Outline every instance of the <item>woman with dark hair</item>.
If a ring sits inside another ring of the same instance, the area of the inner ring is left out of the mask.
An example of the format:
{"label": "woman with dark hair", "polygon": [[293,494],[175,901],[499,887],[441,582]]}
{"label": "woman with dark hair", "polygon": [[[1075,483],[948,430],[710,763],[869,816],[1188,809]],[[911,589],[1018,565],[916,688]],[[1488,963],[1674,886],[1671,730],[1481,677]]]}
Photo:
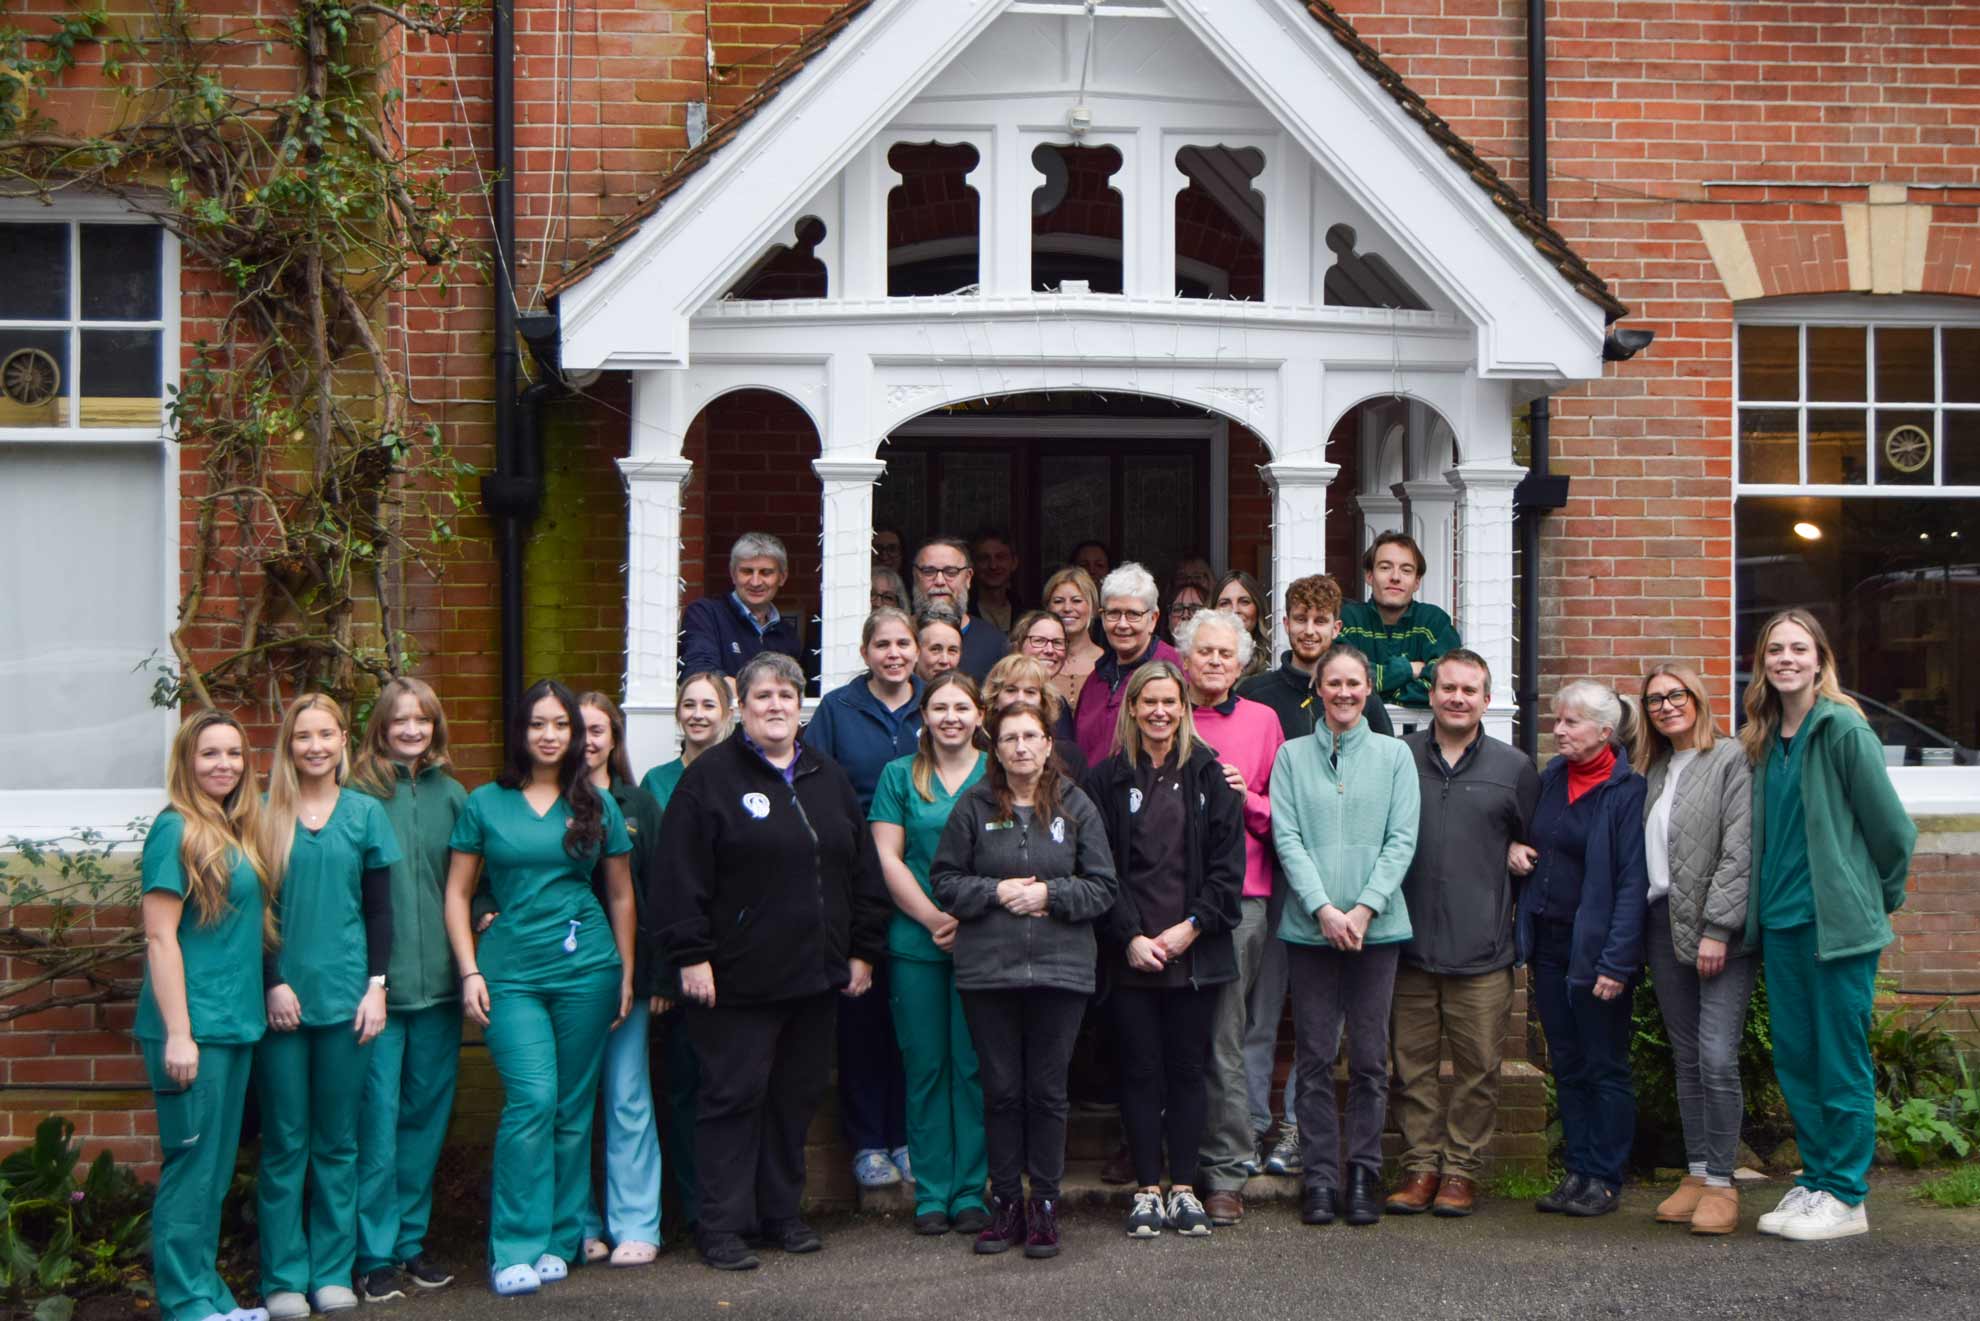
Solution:
{"label": "woman with dark hair", "polygon": [[[1057,770],[1046,716],[1038,706],[1018,703],[993,712],[988,723],[993,755],[984,780],[959,800],[941,836],[930,877],[937,903],[958,920],[952,948],[955,978],[978,1057],[985,1098],[986,1143],[992,1191],[991,1221],[975,1239],[975,1252],[993,1255],[1021,1243],[1027,1257],[1053,1257],[1060,1251],[1057,1210],[1066,1152],[1067,1070],[1086,1001],[1095,988],[1094,922],[1112,907],[1116,882],[1103,822],[1086,796]],[[1024,1200],[1023,1179],[1030,1174],[1030,1202]]]}
{"label": "woman with dark hair", "polygon": [[141,913],[146,959],[133,1027],[154,1101],[162,1163],[152,1207],[152,1276],[163,1321],[269,1321],[264,1308],[241,1308],[216,1268],[223,1204],[233,1180],[253,1051],[266,1027],[263,987],[265,955],[276,947],[273,899],[258,837],[260,798],[253,783],[244,729],[231,715],[204,707],[181,724],[173,740],[167,774],[167,804],[150,827],[141,855]]}
{"label": "woman with dark hair", "polygon": [[[628,858],[633,846],[617,802],[591,785],[578,700],[565,685],[545,679],[524,693],[510,725],[506,763],[497,780],[472,792],[452,834],[445,917],[461,979],[462,1012],[481,1027],[504,1087],[504,1108],[495,1143],[489,1246],[492,1289],[499,1295],[529,1293],[566,1277],[569,1261],[581,1251],[590,1184],[590,1146],[597,1081],[607,1034],[632,1010],[636,919]],[[477,948],[469,910],[484,864],[498,916]],[[602,868],[608,899],[601,909],[592,880]]]}
{"label": "woman with dark hair", "polygon": [[837,1002],[866,994],[883,949],[890,906],[857,794],[845,770],[798,739],[803,673],[789,657],[763,652],[738,673],[741,732],[701,754],[683,775],[663,817],[661,855],[649,881],[661,948],[679,977],[700,1067],[696,1156],[701,1180],[700,1250],[707,1265],[721,1270],[750,1270],[761,1264],[743,1238],[757,1233],[789,1254],[818,1251],[823,1241],[798,1215],[804,1180],[805,1135],[830,1070]]}
{"label": "woman with dark hair", "polygon": [[1093,583],[1098,583],[1110,573],[1113,567],[1111,552],[1104,543],[1093,540],[1077,543],[1068,554],[1068,564],[1086,573]]}
{"label": "woman with dark hair", "polygon": [[1759,1231],[1797,1241],[1822,1241],[1868,1233],[1866,1177],[1876,1143],[1876,1091],[1868,1038],[1880,951],[1894,939],[1888,915],[1903,904],[1917,828],[1891,784],[1877,735],[1841,685],[1834,651],[1817,619],[1793,608],[1770,618],[1759,631],[1740,738],[1755,773],[1752,820],[1752,891],[1745,922],[1746,942],[1760,948],[1772,1021],[1773,1063],[1794,1127],[1803,1168],[1778,1208],[1758,1220]]}
{"label": "woman with dark hair", "polygon": [[1739,1225],[1739,1192],[1732,1179],[1744,1108],[1738,1056],[1756,970],[1744,937],[1749,885],[1751,775],[1742,747],[1715,729],[1709,691],[1690,665],[1665,663],[1653,667],[1643,683],[1643,718],[1634,745],[1634,767],[1646,777],[1645,851],[1648,879],[1647,954],[1654,990],[1674,1056],[1677,1097],[1689,1168],[1678,1189],[1655,1210],[1658,1222],[1687,1224],[1695,1235],[1729,1234]]}
{"label": "woman with dark hair", "polygon": [[957,800],[982,778],[985,765],[982,700],[969,676],[954,670],[925,687],[920,697],[921,727],[915,753],[887,764],[869,812],[870,828],[894,909],[888,934],[891,1009],[906,1077],[907,1139],[915,1177],[915,1233],[929,1235],[954,1231],[974,1235],[989,1223],[982,1195],[987,1172],[979,1068],[957,991],[950,954],[958,924],[933,898],[928,875],[940,837]]}
{"label": "woman with dark hair", "polygon": [[1010,651],[1006,654],[1027,657],[1040,666],[1057,700],[1054,716],[1056,737],[1071,738],[1073,734],[1072,702],[1061,680],[1069,651],[1069,632],[1063,620],[1045,609],[1025,612],[1014,624],[1010,634]]}
{"label": "woman with dark hair", "polygon": [[420,1290],[444,1288],[454,1276],[425,1253],[424,1242],[432,1210],[434,1176],[453,1107],[462,1033],[458,977],[444,922],[443,903],[452,829],[466,803],[466,791],[453,776],[444,711],[432,687],[417,678],[402,675],[383,685],[370,713],[348,786],[380,801],[398,843],[400,861],[391,868],[392,956],[387,978],[387,1022],[372,1046],[359,1122],[357,1291],[363,1301],[382,1302],[401,1296],[399,1270]]}
{"label": "woman with dark hair", "polygon": [[[617,704],[606,694],[593,691],[579,696],[589,783],[602,794],[608,794],[619,808],[633,846],[630,862],[636,922],[632,1001],[628,1013],[607,1037],[599,1081],[605,1125],[603,1219],[591,1198],[584,1205],[584,1259],[588,1262],[607,1260],[615,1267],[643,1265],[656,1259],[660,1237],[661,1155],[654,1112],[648,1057],[650,1021],[668,1005],[656,972],[645,891],[660,833],[661,809],[651,795],[633,783],[631,763],[625,749],[626,719]],[[601,901],[610,902],[604,863],[594,871],[593,888]],[[611,1239],[609,1250],[599,1235],[608,1228]]]}
{"label": "woman with dark hair", "polygon": [[[851,780],[864,820],[886,766],[915,749],[921,723],[920,704],[923,683],[914,671],[919,652],[911,621],[904,611],[884,607],[869,614],[861,630],[861,656],[867,670],[826,695],[804,731],[804,746],[835,761]],[[853,1156],[853,1175],[861,1187],[878,1188],[912,1180],[902,1063],[888,1016],[889,989],[884,964],[876,966],[874,992],[840,1006],[838,1017],[838,1089],[841,1129]]]}
{"label": "woman with dark hair", "polygon": [[959,667],[963,653],[963,629],[960,615],[946,603],[937,602],[923,607],[914,616],[916,651],[915,675],[923,682],[928,682],[943,673]]}
{"label": "woman with dark hair", "polygon": [[1644,846],[1645,781],[1619,753],[1633,738],[1633,713],[1606,684],[1581,679],[1564,685],[1555,696],[1553,736],[1561,754],[1542,771],[1540,796],[1529,833],[1534,845],[1513,844],[1508,852],[1510,869],[1526,878],[1516,903],[1516,958],[1532,967],[1531,994],[1545,1033],[1562,1124],[1566,1170],[1562,1183],[1534,1204],[1542,1212],[1590,1218],[1615,1211],[1635,1132],[1635,1097],[1629,1058],[1634,986],[1643,968],[1648,877]]}
{"label": "woman with dark hair", "polygon": [[[1241,677],[1248,678],[1263,673],[1272,666],[1271,632],[1266,610],[1267,597],[1257,580],[1244,571],[1230,571],[1217,583],[1212,599],[1213,608],[1236,615],[1244,625],[1252,643],[1250,658]],[[1181,631],[1179,623],[1176,627],[1179,636]]]}
{"label": "woman with dark hair", "polygon": [[[1231,786],[1215,752],[1196,736],[1183,676],[1171,662],[1153,661],[1131,676],[1116,731],[1114,755],[1088,773],[1082,786],[1104,820],[1119,882],[1114,904],[1100,925],[1115,965],[1109,995],[1123,1067],[1121,1109],[1138,1188],[1125,1226],[1132,1237],[1155,1237],[1166,1227],[1184,1236],[1208,1235],[1212,1224],[1195,1189],[1209,1096],[1206,1075],[1217,1006],[1238,971],[1231,933],[1237,924],[1245,869],[1243,795]],[[1165,1203],[1160,1185],[1166,1147],[1170,1189]]]}

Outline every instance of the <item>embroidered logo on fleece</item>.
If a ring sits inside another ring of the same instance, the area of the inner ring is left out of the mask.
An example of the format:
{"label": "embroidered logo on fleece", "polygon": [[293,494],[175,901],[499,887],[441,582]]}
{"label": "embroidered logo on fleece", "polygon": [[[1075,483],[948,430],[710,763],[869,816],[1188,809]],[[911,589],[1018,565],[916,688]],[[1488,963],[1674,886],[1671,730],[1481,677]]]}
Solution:
{"label": "embroidered logo on fleece", "polygon": [[1128,801],[1131,815],[1138,814],[1144,799],[1142,791],[1139,787],[1131,787]]}
{"label": "embroidered logo on fleece", "polygon": [[1066,835],[1065,822],[1062,817],[1055,816],[1050,829],[1050,833],[1054,842],[1058,844],[1064,844]]}
{"label": "embroidered logo on fleece", "polygon": [[741,804],[744,808],[754,819],[761,820],[767,818],[770,808],[769,800],[766,795],[756,792],[744,794],[741,800]]}

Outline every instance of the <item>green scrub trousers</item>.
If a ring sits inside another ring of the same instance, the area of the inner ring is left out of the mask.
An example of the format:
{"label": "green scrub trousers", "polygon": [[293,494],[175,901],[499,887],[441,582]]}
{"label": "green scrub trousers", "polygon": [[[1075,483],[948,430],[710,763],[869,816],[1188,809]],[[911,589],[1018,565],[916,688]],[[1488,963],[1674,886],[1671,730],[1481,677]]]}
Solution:
{"label": "green scrub trousers", "polygon": [[890,962],[890,1001],[905,1074],[907,1139],[915,1178],[916,1214],[939,1213],[953,1217],[966,1208],[985,1208],[984,1190],[988,1176],[983,1097],[977,1057],[954,979],[952,963],[894,958]]}
{"label": "green scrub trousers", "polygon": [[356,1256],[358,1119],[371,1046],[360,1047],[354,1029],[347,1024],[267,1033],[256,1048],[256,1081],[262,1133],[257,1205],[263,1295],[285,1290],[306,1293],[332,1285],[350,1288]]}
{"label": "green scrub trousers", "polygon": [[432,1206],[434,1176],[450,1120],[459,1068],[462,1020],[458,1002],[445,1002],[422,1010],[391,1011],[385,1027],[372,1043],[359,1126],[357,1267],[360,1274],[410,1261],[422,1253]]}
{"label": "green scrub trousers", "polygon": [[1816,925],[1808,924],[1762,931],[1762,960],[1772,1021],[1773,1058],[1776,1076],[1791,1115],[1803,1167],[1798,1183],[1808,1189],[1826,1191],[1851,1207],[1867,1198],[1867,1175],[1875,1150],[1875,1079],[1868,1039],[1880,951],[1818,962]]}
{"label": "green scrub trousers", "polygon": [[504,1087],[505,1103],[495,1141],[489,1253],[493,1273],[518,1264],[533,1266],[545,1252],[572,1263],[581,1259],[583,1227],[590,1200],[591,1141],[596,1093],[607,1035],[617,1011],[622,974],[616,966],[575,973],[568,984],[552,988],[489,980],[490,1010],[486,1041]]}
{"label": "green scrub trousers", "polygon": [[222,1206],[234,1172],[254,1046],[199,1043],[199,1066],[192,1086],[181,1091],[165,1072],[163,1040],[140,1040],[157,1114],[162,1163],[152,1210],[153,1277],[162,1321],[197,1321],[234,1310],[238,1303],[216,1269]]}

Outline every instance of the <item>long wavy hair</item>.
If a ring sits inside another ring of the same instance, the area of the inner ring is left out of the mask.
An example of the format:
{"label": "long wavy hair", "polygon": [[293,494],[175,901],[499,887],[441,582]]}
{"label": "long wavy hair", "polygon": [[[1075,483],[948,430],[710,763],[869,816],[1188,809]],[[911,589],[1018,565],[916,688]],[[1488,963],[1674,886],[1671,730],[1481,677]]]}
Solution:
{"label": "long wavy hair", "polygon": [[1008,689],[1024,686],[1036,687],[1040,693],[1042,710],[1048,722],[1048,733],[1052,732],[1061,718],[1063,699],[1042,663],[1035,658],[1020,652],[1010,652],[997,661],[986,676],[983,691],[983,703],[994,707],[1002,693]]}
{"label": "long wavy hair", "polygon": [[579,707],[597,710],[606,716],[613,745],[608,757],[608,771],[613,780],[630,784],[635,783],[626,743],[626,720],[622,710],[612,698],[600,691],[588,691],[578,696]]}
{"label": "long wavy hair", "polygon": [[[933,733],[928,716],[928,708],[933,698],[945,688],[957,688],[973,703],[981,718],[985,703],[972,677],[959,670],[952,670],[939,675],[925,685],[919,703],[922,722],[911,767],[911,781],[916,792],[924,802],[934,803],[933,780],[937,760]],[[972,739],[972,746],[979,750],[988,750],[988,739],[980,718]]]}
{"label": "long wavy hair", "polygon": [[393,678],[382,686],[368,716],[351,766],[350,785],[381,799],[390,799],[397,790],[395,764],[397,760],[390,746],[390,729],[399,700],[410,695],[418,704],[421,712],[432,724],[432,735],[427,749],[408,770],[415,777],[431,767],[451,771],[453,765],[448,750],[448,727],[440,700],[431,685],[415,677],[405,676]]}
{"label": "long wavy hair", "polygon": [[291,754],[291,742],[300,717],[312,711],[322,711],[332,719],[345,738],[334,778],[341,786],[350,774],[348,727],[342,708],[334,699],[322,693],[307,693],[293,700],[284,714],[272,760],[266,809],[261,814],[262,853],[273,890],[280,890],[295,837],[300,780]]}
{"label": "long wavy hair", "polygon": [[532,782],[535,763],[528,736],[532,712],[544,697],[553,698],[565,709],[572,736],[557,769],[557,785],[570,813],[563,844],[567,856],[580,861],[592,859],[602,847],[604,811],[600,797],[590,783],[584,747],[582,716],[578,698],[568,687],[554,680],[539,680],[524,693],[511,716],[508,729],[506,760],[496,782],[506,789],[522,790]]}
{"label": "long wavy hair", "polygon": [[1041,771],[1033,797],[1033,814],[1043,820],[1057,814],[1066,782],[1051,748],[1051,729],[1044,712],[1037,704],[1018,702],[988,714],[986,725],[992,753],[987,765],[985,778],[998,805],[994,821],[1011,821],[1015,819],[1015,796],[1004,768],[994,750],[1003,725],[1015,718],[1028,715],[1044,731],[1046,742],[1041,752]]}
{"label": "long wavy hair", "polygon": [[[167,778],[168,803],[183,820],[180,861],[187,878],[187,900],[197,912],[199,926],[211,926],[229,911],[231,876],[236,856],[244,857],[259,877],[264,898],[263,942],[271,950],[279,943],[275,905],[276,889],[262,855],[260,836],[261,799],[254,783],[251,753],[244,728],[230,713],[204,707],[181,724],[173,740]],[[198,786],[194,762],[200,738],[214,727],[231,728],[241,737],[245,763],[242,777],[225,799],[214,799]]]}
{"label": "long wavy hair", "polygon": [[1225,573],[1218,583],[1208,602],[1213,609],[1227,587],[1234,583],[1250,597],[1256,611],[1256,623],[1248,630],[1253,645],[1251,657],[1244,667],[1243,677],[1250,677],[1271,667],[1273,654],[1271,640],[1270,598],[1254,576],[1240,569]]}
{"label": "long wavy hair", "polygon": [[1117,717],[1112,746],[1112,752],[1125,754],[1130,766],[1137,765],[1143,760],[1141,733],[1133,713],[1142,693],[1151,682],[1165,680],[1176,683],[1180,700],[1180,715],[1174,740],[1177,766],[1186,764],[1198,740],[1188,696],[1188,686],[1180,670],[1171,661],[1155,660],[1142,665],[1131,676]]}
{"label": "long wavy hair", "polygon": [[1696,713],[1691,747],[1701,753],[1710,750],[1719,735],[1714,726],[1714,714],[1708,691],[1701,677],[1693,667],[1682,662],[1668,661],[1653,665],[1643,679],[1638,706],[1639,714],[1632,750],[1632,761],[1636,770],[1646,774],[1658,761],[1672,754],[1672,745],[1651,717],[1647,702],[1649,684],[1657,677],[1668,677],[1678,682],[1687,693]]}
{"label": "long wavy hair", "polygon": [[1738,735],[1750,761],[1757,765],[1766,755],[1771,741],[1776,735],[1782,719],[1782,701],[1765,674],[1766,651],[1772,632],[1783,624],[1793,623],[1807,631],[1815,644],[1818,664],[1814,685],[1816,697],[1839,703],[1862,716],[1862,707],[1841,688],[1835,652],[1821,624],[1812,614],[1797,607],[1778,612],[1764,623],[1757,636],[1751,670],[1743,701],[1746,720]]}

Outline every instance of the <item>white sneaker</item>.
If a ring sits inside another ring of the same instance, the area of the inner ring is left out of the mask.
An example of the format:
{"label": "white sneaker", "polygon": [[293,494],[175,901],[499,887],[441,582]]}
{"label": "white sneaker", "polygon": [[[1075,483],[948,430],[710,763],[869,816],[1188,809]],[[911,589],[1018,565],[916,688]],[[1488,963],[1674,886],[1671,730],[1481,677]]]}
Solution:
{"label": "white sneaker", "polygon": [[310,1306],[306,1297],[300,1292],[287,1290],[278,1290],[264,1297],[264,1306],[272,1321],[297,1321],[310,1315]]}
{"label": "white sneaker", "polygon": [[1157,1191],[1135,1191],[1131,1210],[1125,1221],[1126,1232],[1129,1236],[1143,1239],[1157,1237],[1165,1226],[1165,1216],[1162,1194]]}
{"label": "white sneaker", "polygon": [[314,1311],[326,1314],[339,1311],[355,1309],[358,1305],[358,1300],[354,1291],[346,1286],[330,1285],[316,1290],[313,1296]]}
{"label": "white sneaker", "polygon": [[541,1285],[565,1280],[568,1274],[568,1263],[563,1259],[553,1254],[547,1253],[541,1255],[534,1265],[534,1269]]}
{"label": "white sneaker", "polygon": [[1783,1225],[1800,1214],[1813,1194],[1812,1190],[1797,1184],[1792,1187],[1773,1211],[1763,1214],[1755,1225],[1760,1233],[1770,1235],[1780,1235]]}
{"label": "white sneaker", "polygon": [[1783,1224],[1778,1232],[1782,1238],[1795,1241],[1824,1241],[1868,1233],[1867,1211],[1864,1205],[1848,1206],[1828,1192],[1817,1190],[1810,1195],[1800,1213]]}

